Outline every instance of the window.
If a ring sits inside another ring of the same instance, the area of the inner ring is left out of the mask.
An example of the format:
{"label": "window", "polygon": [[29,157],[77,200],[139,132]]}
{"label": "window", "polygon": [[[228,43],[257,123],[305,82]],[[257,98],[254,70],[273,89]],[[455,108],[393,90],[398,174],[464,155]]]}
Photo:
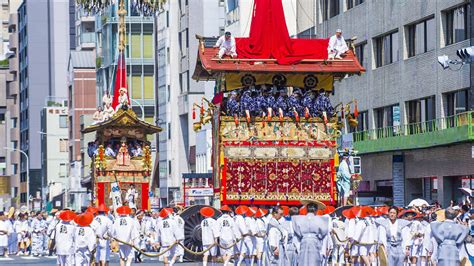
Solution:
{"label": "window", "polygon": [[18,174],[18,165],[17,164],[13,164],[11,165],[12,169],[11,167],[12,173],[14,175]]}
{"label": "window", "polygon": [[67,167],[66,163],[60,163],[59,166],[59,177],[66,177],[67,173]]}
{"label": "window", "polygon": [[60,139],[59,142],[59,151],[62,152],[68,152],[68,139]]}
{"label": "window", "polygon": [[431,96],[426,98],[414,100],[407,102],[408,114],[408,121],[409,125],[408,130],[409,130],[408,134],[413,134],[421,132],[429,131],[433,130],[433,123],[422,123],[436,119],[436,115],[435,96]]}
{"label": "window", "polygon": [[168,172],[170,176],[171,174],[171,162],[169,159],[168,164]]}
{"label": "window", "polygon": [[357,118],[358,123],[357,128],[354,128],[350,127],[350,132],[357,132],[364,131],[368,130],[368,111],[362,111],[364,112],[359,112],[359,114]]}
{"label": "window", "polygon": [[66,128],[68,127],[67,120],[68,119],[67,115],[60,115],[59,118],[59,127],[62,128]]}
{"label": "window", "polygon": [[16,141],[11,141],[11,148],[13,149],[17,149],[18,145],[18,142]]}
{"label": "window", "polygon": [[227,0],[227,12],[228,12],[232,11],[238,7],[239,1],[237,0]]}
{"label": "window", "polygon": [[355,47],[355,53],[360,64],[365,67],[365,62],[364,58],[365,54],[365,48],[367,43],[365,42],[363,43],[357,44]]}
{"label": "window", "polygon": [[398,34],[398,30],[393,32],[377,38],[375,38],[375,49],[376,63],[376,67],[380,67],[385,65],[390,64],[399,60],[399,55]]}
{"label": "window", "polygon": [[0,124],[4,124],[5,122],[5,113],[0,113]]}
{"label": "window", "polygon": [[408,57],[412,57],[416,55],[421,54],[434,49],[436,44],[435,21],[433,17],[426,20],[407,26],[408,34]]}
{"label": "window", "polygon": [[470,6],[471,5],[467,4],[462,6],[449,10],[445,12],[445,44],[448,45],[462,41],[470,38]]}
{"label": "window", "polygon": [[363,3],[365,1],[363,0],[346,0],[347,7],[347,11],[348,10],[354,7]]}
{"label": "window", "polygon": [[167,126],[168,130],[168,139],[171,139],[171,123],[168,123],[168,128]]}
{"label": "window", "polygon": [[20,202],[22,203],[26,203],[27,199],[26,193],[21,193],[20,196]]}
{"label": "window", "polygon": [[460,90],[462,91],[453,92],[446,94],[446,101],[447,113],[446,111],[447,116],[451,116],[455,115],[459,113],[466,112],[468,109],[468,90]]}
{"label": "window", "polygon": [[426,98],[414,100],[407,102],[408,110],[408,123],[415,123],[429,121],[435,119],[436,115],[435,104],[435,96],[431,96]]}
{"label": "window", "polygon": [[5,157],[0,157],[0,175],[4,175],[2,176],[6,175],[6,161]]}
{"label": "window", "polygon": [[323,20],[328,20],[326,19],[331,18],[338,15],[339,13],[340,8],[339,7],[339,0],[321,0],[321,7]]}
{"label": "window", "polygon": [[189,71],[186,71],[179,74],[180,90],[181,93],[188,92],[189,90]]}
{"label": "window", "polygon": [[399,130],[400,122],[400,108],[398,104],[394,105],[379,108],[374,110],[375,116],[375,127],[378,129],[387,128],[394,128],[391,130],[377,130],[377,137],[383,137],[392,136],[398,134]]}

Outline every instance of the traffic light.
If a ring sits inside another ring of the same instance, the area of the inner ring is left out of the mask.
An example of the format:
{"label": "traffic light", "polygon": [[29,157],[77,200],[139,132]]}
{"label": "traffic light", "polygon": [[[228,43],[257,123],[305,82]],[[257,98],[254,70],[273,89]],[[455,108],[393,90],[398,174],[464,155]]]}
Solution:
{"label": "traffic light", "polygon": [[474,61],[474,46],[470,46],[472,47],[463,48],[456,51],[457,56],[464,62],[470,62]]}

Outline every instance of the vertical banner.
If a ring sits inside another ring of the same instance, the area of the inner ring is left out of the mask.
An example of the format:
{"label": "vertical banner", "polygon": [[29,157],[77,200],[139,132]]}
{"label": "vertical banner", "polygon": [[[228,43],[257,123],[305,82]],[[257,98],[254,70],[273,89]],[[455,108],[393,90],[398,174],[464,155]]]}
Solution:
{"label": "vertical banner", "polygon": [[405,188],[404,165],[404,160],[403,155],[395,155],[393,156],[392,167],[393,189],[393,198],[394,202],[393,202],[395,206],[405,206]]}
{"label": "vertical banner", "polygon": [[119,207],[122,206],[122,201],[120,188],[118,182],[115,182],[111,183],[111,188],[110,197],[112,200],[113,209],[115,210]]}

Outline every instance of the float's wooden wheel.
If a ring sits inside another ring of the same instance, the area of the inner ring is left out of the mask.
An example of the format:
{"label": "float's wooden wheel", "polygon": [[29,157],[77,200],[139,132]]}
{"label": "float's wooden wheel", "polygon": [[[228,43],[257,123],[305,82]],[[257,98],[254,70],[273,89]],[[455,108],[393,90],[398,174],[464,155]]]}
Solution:
{"label": "float's wooden wheel", "polygon": [[[186,248],[195,252],[199,252],[203,250],[202,247],[201,222],[204,218],[199,212],[201,208],[206,207],[206,205],[195,205],[197,206],[192,206],[186,209],[180,214],[181,218],[185,221],[184,233],[185,235],[184,244]],[[201,261],[203,257],[187,252],[186,251],[184,257],[186,260],[197,261]],[[221,214],[220,210],[214,209],[215,213],[214,218],[217,219]]]}

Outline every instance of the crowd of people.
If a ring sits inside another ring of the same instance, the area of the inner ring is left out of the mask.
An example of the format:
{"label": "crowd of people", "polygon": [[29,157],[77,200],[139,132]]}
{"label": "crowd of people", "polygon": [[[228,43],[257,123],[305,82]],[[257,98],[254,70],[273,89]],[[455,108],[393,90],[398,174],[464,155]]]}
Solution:
{"label": "crowd of people", "polygon": [[[357,206],[349,206],[339,209],[309,200],[303,207],[272,206],[268,209],[242,205],[232,208],[226,205],[222,206],[219,215],[212,207],[204,207],[199,211],[203,219],[200,223],[202,244],[203,265],[216,262],[219,256],[225,265],[317,265],[378,265],[385,253],[388,265],[458,265],[463,260],[473,259],[469,252],[472,240],[470,230],[473,225],[474,213],[467,205],[448,207],[444,211],[435,206],[414,206],[409,208]],[[78,212],[67,209],[61,211],[41,212],[28,212],[24,208],[10,216],[0,213],[0,254],[41,256],[56,254],[58,265],[91,265],[93,257],[98,265],[105,265],[110,259],[110,251],[119,253],[121,265],[143,262],[145,252],[159,252],[165,265],[172,265],[182,260],[184,254],[185,222],[179,215],[181,208],[163,208],[155,212],[139,210],[122,205],[114,211],[102,204],[97,207],[90,207]],[[382,245],[385,251],[379,250]]]}
{"label": "crowd of people", "polygon": [[250,88],[244,88],[240,90],[231,91],[228,96],[224,98],[225,104],[222,105],[222,110],[227,116],[250,117],[272,117],[276,116],[281,117],[315,117],[328,118],[332,117],[334,110],[326,91],[322,89],[318,92],[310,89],[306,90],[295,87],[289,95],[288,88],[263,85],[258,85]]}

